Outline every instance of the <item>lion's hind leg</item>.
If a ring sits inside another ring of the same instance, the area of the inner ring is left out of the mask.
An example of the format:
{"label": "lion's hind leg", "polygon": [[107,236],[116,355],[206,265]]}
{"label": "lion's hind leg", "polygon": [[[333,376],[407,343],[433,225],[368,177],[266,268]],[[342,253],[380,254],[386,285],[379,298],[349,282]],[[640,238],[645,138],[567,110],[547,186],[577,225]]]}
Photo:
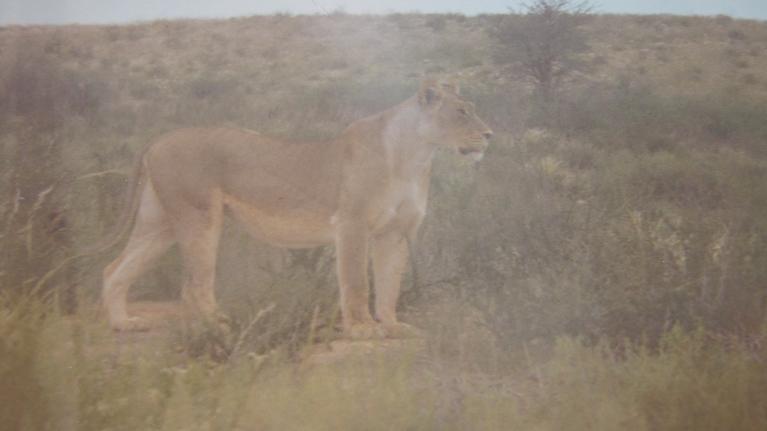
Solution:
{"label": "lion's hind leg", "polygon": [[103,280],[102,300],[107,312],[110,325],[113,329],[123,331],[148,329],[148,325],[137,317],[130,317],[127,312],[127,294],[131,284],[149,268],[151,263],[161,256],[174,242],[174,236],[169,223],[168,218],[157,197],[151,183],[147,183],[142,191],[134,225],[128,242],[125,248],[117,258],[104,269]]}

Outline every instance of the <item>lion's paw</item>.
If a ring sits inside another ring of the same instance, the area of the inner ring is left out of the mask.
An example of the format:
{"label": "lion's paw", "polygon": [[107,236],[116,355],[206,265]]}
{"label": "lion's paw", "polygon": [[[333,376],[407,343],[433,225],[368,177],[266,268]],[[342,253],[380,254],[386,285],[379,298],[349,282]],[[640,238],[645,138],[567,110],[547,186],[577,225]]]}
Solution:
{"label": "lion's paw", "polygon": [[222,335],[226,336],[231,335],[234,331],[235,323],[231,317],[221,312],[217,312],[209,316],[204,316],[205,322],[208,326],[208,328],[213,330]]}

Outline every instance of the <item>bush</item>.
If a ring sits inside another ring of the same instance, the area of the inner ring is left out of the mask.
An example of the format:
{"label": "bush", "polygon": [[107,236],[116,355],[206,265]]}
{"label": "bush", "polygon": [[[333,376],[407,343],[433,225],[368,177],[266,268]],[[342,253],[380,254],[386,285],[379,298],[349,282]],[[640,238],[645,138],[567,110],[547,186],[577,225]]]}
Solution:
{"label": "bush", "polygon": [[474,177],[458,177],[440,164],[435,170],[432,222],[441,226],[428,226],[423,249],[441,250],[426,263],[454,271],[437,270],[434,279],[458,278],[460,295],[479,313],[501,349],[516,350],[521,342],[564,334],[655,340],[671,325],[680,324],[689,327],[699,322],[718,331],[744,333],[754,331],[763,319],[767,297],[759,288],[767,279],[765,255],[758,246],[767,239],[760,231],[767,216],[765,189],[754,185],[767,175],[767,165],[732,152],[692,154],[682,150],[666,151],[617,150],[543,131],[530,131],[510,147],[496,144]]}
{"label": "bush", "polygon": [[[603,146],[615,149],[623,148],[640,153],[648,151],[672,151],[681,144],[694,140],[695,147],[703,147],[712,142],[740,147],[758,155],[766,154],[761,144],[767,137],[767,127],[762,119],[765,103],[755,98],[721,91],[700,96],[662,95],[647,85],[625,77],[610,85],[599,84],[572,91],[562,96],[556,124],[565,133],[581,136]],[[538,124],[545,122],[533,116],[531,123]]]}
{"label": "bush", "polygon": [[587,20],[591,7],[586,1],[562,0],[537,0],[524,5],[525,16],[509,16],[502,20],[497,27],[491,29],[491,34],[497,42],[495,46],[495,59],[501,64],[512,64],[518,73],[534,82],[537,90],[544,101],[548,102],[565,78],[574,72],[584,70],[585,65],[579,61],[577,55],[587,51],[589,47],[582,26]]}
{"label": "bush", "polygon": [[444,30],[447,24],[447,17],[443,15],[431,15],[426,21],[426,26],[430,28],[435,32],[440,32]]}
{"label": "bush", "polygon": [[179,82],[176,92],[179,96],[175,101],[174,123],[181,126],[217,126],[227,122],[245,124],[251,109],[243,84],[238,77],[229,75],[225,73],[204,73],[187,81]]}
{"label": "bush", "polygon": [[65,118],[74,114],[83,117],[90,117],[97,113],[109,95],[109,89],[103,80],[83,73],[65,69],[44,49],[44,41],[30,38],[23,45],[24,49],[18,51],[15,58],[4,66],[8,69],[1,74],[7,76],[0,84],[0,118],[12,116],[25,117],[40,130],[46,130],[59,126]]}

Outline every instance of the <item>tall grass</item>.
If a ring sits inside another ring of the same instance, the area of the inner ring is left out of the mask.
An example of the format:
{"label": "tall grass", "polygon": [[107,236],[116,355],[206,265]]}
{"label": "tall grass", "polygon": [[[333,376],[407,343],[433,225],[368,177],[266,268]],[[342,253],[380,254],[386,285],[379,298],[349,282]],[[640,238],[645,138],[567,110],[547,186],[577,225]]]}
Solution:
{"label": "tall grass", "polygon": [[46,409],[45,393],[36,370],[36,361],[44,354],[39,343],[42,331],[43,308],[41,304],[29,298],[18,299],[8,291],[0,291],[0,429],[40,429],[44,423],[44,418],[37,413]]}
{"label": "tall grass", "polygon": [[676,326],[668,331],[657,348],[649,349],[641,343],[587,343],[576,338],[561,338],[549,348],[532,353],[526,366],[510,366],[482,377],[465,367],[445,366],[451,361],[432,351],[371,354],[347,357],[326,365],[300,365],[275,356],[243,356],[222,364],[178,355],[176,346],[163,337],[136,339],[111,334],[87,312],[75,318],[64,318],[35,300],[11,301],[4,296],[0,311],[0,427],[10,430],[344,430],[348,429],[479,430],[723,430],[764,430],[767,423],[767,327],[750,340],[714,336],[702,330],[686,331]]}

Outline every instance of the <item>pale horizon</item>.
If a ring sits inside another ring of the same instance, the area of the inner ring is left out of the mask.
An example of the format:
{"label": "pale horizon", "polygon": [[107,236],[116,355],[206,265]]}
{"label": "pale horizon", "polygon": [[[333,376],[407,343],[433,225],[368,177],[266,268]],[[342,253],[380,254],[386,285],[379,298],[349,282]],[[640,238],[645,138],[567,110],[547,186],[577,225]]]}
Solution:
{"label": "pale horizon", "polygon": [[[129,2],[117,0],[0,0],[0,25],[27,24],[116,24],[165,19],[212,19],[280,13],[303,14],[326,14],[338,11],[355,14],[422,13],[459,13],[469,15],[507,13],[510,8],[518,10],[524,2],[519,0],[479,0],[472,2],[453,0],[427,0],[417,1],[395,0],[295,0],[273,1],[223,0],[216,2],[198,0],[136,0]],[[595,13],[608,14],[659,14],[712,16],[717,15],[727,15],[737,18],[767,20],[767,3],[763,0],[603,0],[589,2],[595,6]]]}

